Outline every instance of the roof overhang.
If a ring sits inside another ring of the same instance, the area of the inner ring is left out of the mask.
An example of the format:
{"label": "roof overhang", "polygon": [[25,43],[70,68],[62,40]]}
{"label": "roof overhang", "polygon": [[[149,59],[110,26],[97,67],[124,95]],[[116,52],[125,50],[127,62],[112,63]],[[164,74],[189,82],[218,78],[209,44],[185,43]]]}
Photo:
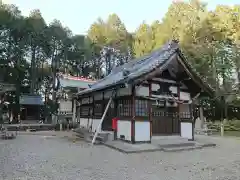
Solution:
{"label": "roof overhang", "polygon": [[[162,70],[163,72],[172,60],[177,59],[180,64],[181,64],[188,75],[196,84],[200,88],[202,89],[202,92],[207,92],[210,96],[214,96],[214,90],[196,73],[183,55],[179,48],[176,44],[173,43],[166,48],[166,44],[163,48],[157,56],[153,53],[144,59],[142,60],[147,61],[142,65],[150,66],[146,63],[150,62],[150,64],[155,65],[148,69],[147,68],[140,74],[133,72],[128,76],[117,81],[111,83],[107,83],[105,82],[109,77],[108,76],[103,79],[98,81],[97,83],[101,83],[102,82],[107,84],[105,85],[99,86],[95,88],[89,88],[80,92],[75,95],[79,96],[88,95],[91,93],[105,90],[110,89],[117,89],[122,87],[126,84],[138,84],[156,75],[156,73],[160,73]],[[167,51],[167,55],[165,55],[159,54],[162,53],[166,53]],[[161,58],[165,58],[165,60],[158,60]],[[130,64],[135,64],[131,62],[130,62]],[[155,60],[156,62],[156,67],[155,64]],[[122,68],[118,68],[118,70],[120,69]]]}

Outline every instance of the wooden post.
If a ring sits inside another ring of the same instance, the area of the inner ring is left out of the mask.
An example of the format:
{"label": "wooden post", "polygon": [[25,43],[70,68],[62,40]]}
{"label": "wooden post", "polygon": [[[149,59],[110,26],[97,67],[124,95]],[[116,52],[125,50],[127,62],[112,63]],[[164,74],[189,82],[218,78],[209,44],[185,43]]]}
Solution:
{"label": "wooden post", "polygon": [[190,117],[192,122],[192,139],[190,140],[194,141],[195,128],[195,124],[193,123],[195,123],[193,115],[193,111],[192,104],[189,104]]}
{"label": "wooden post", "polygon": [[[152,107],[151,100],[148,100],[148,110],[149,116],[150,130],[150,142],[152,138]],[[149,83],[149,97],[153,96],[152,95],[152,85],[150,81]]]}
{"label": "wooden post", "polygon": [[81,113],[82,103],[82,99],[80,99],[79,108],[79,127],[81,127]]}
{"label": "wooden post", "polygon": [[92,123],[95,115],[95,98],[93,93],[92,98]]}
{"label": "wooden post", "polygon": [[[178,111],[177,109],[178,115],[179,129],[180,135],[181,137],[181,123],[180,110],[180,103],[178,102]],[[180,100],[180,82],[177,83],[177,87],[178,101],[181,101]]]}
{"label": "wooden post", "polygon": [[136,115],[135,110],[135,103],[136,105],[135,100],[135,85],[133,85],[132,88],[132,109],[131,113],[132,112],[131,127],[131,142],[134,143],[135,143],[135,113]]}
{"label": "wooden post", "polygon": [[76,101],[77,100],[73,99],[73,110],[72,121],[73,125],[76,121]]}
{"label": "wooden post", "polygon": [[89,125],[90,115],[90,105],[89,107],[90,101],[90,95],[88,98],[88,116],[87,129],[89,129]]}
{"label": "wooden post", "polygon": [[[118,115],[118,106],[117,93],[118,92],[116,88],[116,90],[114,98],[114,117],[115,119]],[[114,132],[114,140],[118,139],[117,138],[117,129],[115,129]]]}
{"label": "wooden post", "polygon": [[201,104],[199,107],[199,114],[201,122],[201,129],[205,128],[204,127],[204,121],[203,108]]}

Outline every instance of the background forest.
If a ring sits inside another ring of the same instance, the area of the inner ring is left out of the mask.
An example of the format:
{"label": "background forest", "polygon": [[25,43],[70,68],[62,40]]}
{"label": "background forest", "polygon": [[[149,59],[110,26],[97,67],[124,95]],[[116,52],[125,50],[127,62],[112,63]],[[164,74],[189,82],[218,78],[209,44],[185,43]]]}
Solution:
{"label": "background forest", "polygon": [[33,10],[28,17],[23,17],[17,6],[10,4],[0,4],[0,80],[9,83],[15,84],[17,88],[17,97],[22,93],[39,93],[48,87],[52,76],[52,69],[56,68],[63,73],[75,76],[81,76],[99,79],[110,73],[113,67],[120,65],[133,59],[148,53],[155,49],[160,47],[169,40],[174,39],[178,40],[183,51],[189,62],[200,76],[206,80],[216,91],[216,98],[223,96],[227,103],[226,110],[228,106],[238,106],[240,88],[239,84],[240,78],[240,5],[228,6],[218,5],[214,11],[208,11],[207,5],[197,0],[191,0],[188,2],[173,2],[169,8],[163,19],[157,20],[151,24],[147,24],[143,21],[136,30],[135,32],[128,32],[124,24],[117,14],[110,14],[106,21],[99,18],[90,26],[87,35],[74,35],[69,28],[63,27],[60,21],[55,20],[49,24],[46,23],[39,10]]}

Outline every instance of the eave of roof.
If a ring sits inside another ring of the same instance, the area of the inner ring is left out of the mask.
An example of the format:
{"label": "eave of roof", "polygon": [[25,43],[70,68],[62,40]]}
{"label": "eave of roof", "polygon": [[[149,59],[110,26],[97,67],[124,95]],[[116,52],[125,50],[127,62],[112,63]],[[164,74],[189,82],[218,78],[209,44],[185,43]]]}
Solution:
{"label": "eave of roof", "polygon": [[[111,74],[93,84],[91,88],[86,89],[78,93],[77,94],[77,95],[81,95],[88,94],[93,92],[111,88],[117,88],[117,86],[121,86],[123,84],[127,83],[131,83],[136,79],[149,73],[153,71],[157,68],[161,67],[174,55],[179,55],[180,58],[181,56],[182,61],[190,74],[190,75],[197,84],[211,95],[215,94],[214,93],[214,90],[210,87],[208,83],[204,82],[200,76],[194,71],[192,66],[189,64],[184,56],[181,51],[178,44],[174,41],[170,41],[172,42],[165,44],[162,48],[155,51],[144,57],[133,60],[128,63],[125,64],[114,69]],[[128,76],[124,77],[122,73],[124,69],[128,70],[132,70]],[[140,61],[140,65],[138,67],[138,65]]]}
{"label": "eave of roof", "polygon": [[[142,75],[147,74],[152,71],[156,68],[160,67],[175,53],[178,48],[178,44],[176,42],[172,41],[171,42],[166,44],[161,48],[157,50],[156,50],[148,55],[138,58],[127,63],[114,69],[113,70],[111,74],[93,84],[92,87],[78,93],[77,95],[81,95],[113,87],[119,85],[127,83],[134,79],[135,79]],[[123,71],[126,70],[130,71],[130,74],[127,76],[123,76]]]}
{"label": "eave of roof", "polygon": [[205,82],[203,78],[201,78],[198,72],[196,72],[190,63],[189,64],[186,57],[185,57],[180,49],[178,49],[177,52],[180,57],[181,57],[182,61],[186,67],[187,69],[190,73],[189,75],[194,77],[191,78],[195,78],[194,79],[199,86],[203,88],[203,90],[207,92],[209,95],[213,97],[215,93],[215,91],[206,81]]}

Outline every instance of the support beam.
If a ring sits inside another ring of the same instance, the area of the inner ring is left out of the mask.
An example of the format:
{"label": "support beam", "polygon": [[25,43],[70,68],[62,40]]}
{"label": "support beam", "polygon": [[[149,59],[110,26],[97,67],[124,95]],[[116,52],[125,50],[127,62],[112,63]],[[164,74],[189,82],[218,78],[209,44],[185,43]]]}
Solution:
{"label": "support beam", "polygon": [[106,115],[112,101],[112,96],[109,100],[103,115],[99,124],[94,135],[92,142],[92,144],[94,144],[96,140],[96,138],[101,129],[103,121]]}

